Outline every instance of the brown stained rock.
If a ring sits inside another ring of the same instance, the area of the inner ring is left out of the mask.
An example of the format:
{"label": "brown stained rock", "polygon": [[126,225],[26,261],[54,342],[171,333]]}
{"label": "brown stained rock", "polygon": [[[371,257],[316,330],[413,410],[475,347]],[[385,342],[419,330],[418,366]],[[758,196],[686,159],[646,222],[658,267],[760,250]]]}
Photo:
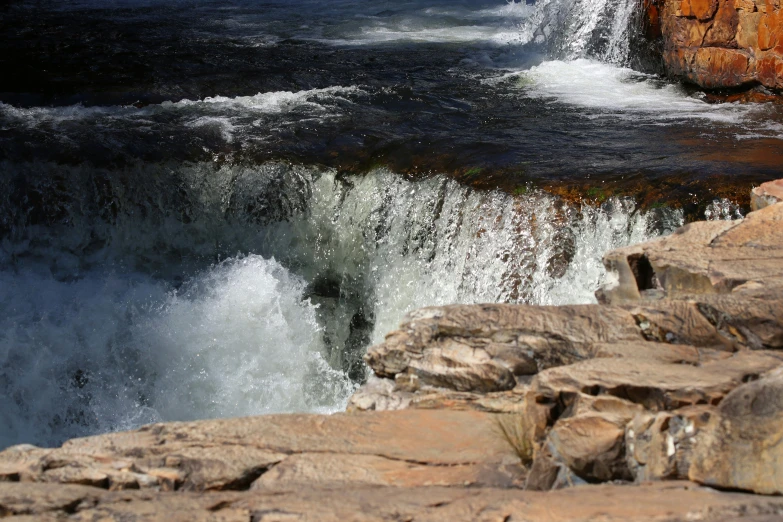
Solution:
{"label": "brown stained rock", "polygon": [[774,204],[783,202],[783,179],[762,183],[759,187],[755,187],[751,192],[751,209],[755,211]]}
{"label": "brown stained rock", "polygon": [[706,348],[699,348],[687,345],[647,341],[631,343],[601,343],[593,345],[593,358],[624,358],[651,359],[667,363],[696,365],[705,362],[730,357],[728,352]]}
{"label": "brown stained rock", "polygon": [[781,24],[783,21],[783,10],[777,9],[769,2],[763,2],[762,15],[759,22],[758,33],[758,50],[765,51],[775,49],[778,45],[783,44]]}
{"label": "brown stained rock", "polygon": [[609,395],[603,395],[595,396],[582,393],[576,393],[574,394],[563,394],[560,398],[565,407],[564,411],[560,414],[560,419],[583,416],[601,415],[605,416],[613,422],[619,424],[626,424],[638,415],[647,411],[640,405],[627,400]]}
{"label": "brown stained rock", "polygon": [[736,35],[736,39],[738,47],[747,49],[752,48],[758,48],[758,36],[759,26],[762,14],[758,12],[743,10],[738,10],[738,23]]}
{"label": "brown stained rock", "polygon": [[702,21],[710,20],[715,14],[718,8],[719,0],[681,0],[680,9],[681,16],[696,18]]}
{"label": "brown stained rock", "polygon": [[546,370],[538,374],[531,384],[531,391],[554,399],[565,393],[584,393],[590,395],[609,395],[630,401],[652,411],[671,410],[689,405],[704,404],[716,404],[728,393],[742,383],[783,364],[783,358],[777,354],[750,352],[741,352],[732,357],[704,363],[699,366],[665,363],[653,360],[629,358],[612,359],[600,358]]}
{"label": "brown stained rock", "polygon": [[757,493],[772,494],[783,494],[783,369],[778,369],[759,379],[737,388],[726,397],[701,433],[695,445],[688,477],[692,480],[716,487],[749,490]]}
{"label": "brown stained rock", "polygon": [[652,241],[610,251],[604,255],[604,264],[609,274],[613,276],[611,282],[596,293],[599,302],[612,304],[641,299],[646,291],[661,289],[670,297],[700,293],[708,293],[714,290],[709,274],[709,259],[701,255],[711,242],[722,233],[737,225],[735,221],[713,221],[692,223],[682,227],[669,236]]}
{"label": "brown stained rock", "polygon": [[560,420],[549,433],[545,443],[548,451],[555,461],[561,463],[581,479],[591,481],[628,480],[632,478],[625,459],[624,428],[627,421],[625,417],[603,414],[587,414]]}
{"label": "brown stained rock", "polygon": [[61,515],[73,513],[80,509],[88,509],[94,506],[105,496],[106,492],[92,487],[71,485],[49,484],[23,484],[7,483],[0,483],[0,517],[8,517],[18,515],[35,515],[40,516],[48,513]]}
{"label": "brown stained rock", "polygon": [[[585,359],[590,356],[589,348],[593,343],[617,340],[644,340],[631,314],[593,306],[549,307],[499,305],[458,306],[424,308],[409,316],[401,329],[389,335],[384,343],[370,348],[365,359],[377,376],[397,379],[398,374],[414,374],[421,385],[471,392],[493,392],[513,389],[520,379],[541,369]],[[398,386],[390,391],[358,392],[364,397],[351,402],[359,409],[377,408],[378,404],[409,404],[411,387]],[[397,399],[391,398],[396,392],[401,396]],[[376,402],[371,396],[379,397]]]}
{"label": "brown stained rock", "polygon": [[400,390],[395,387],[395,382],[390,379],[380,378],[372,374],[368,379],[350,398],[346,408],[348,412],[375,411],[389,411],[406,409],[411,405],[412,393],[404,390]]}
{"label": "brown stained rock", "polygon": [[[748,376],[755,376],[780,364],[780,355],[764,351],[783,348],[783,303],[777,300],[711,294],[686,300],[663,300],[619,307],[595,306],[553,308],[542,307],[552,331],[565,333],[557,343],[547,342],[538,344],[534,328],[523,321],[535,317],[528,307],[507,306],[508,310],[521,309],[518,333],[502,326],[502,336],[516,335],[516,343],[508,342],[506,351],[516,350],[531,357],[542,370],[532,380],[534,391],[552,398],[564,391],[589,393],[593,390],[627,398],[656,410],[677,408],[689,404],[716,402]],[[415,408],[450,408],[500,412],[520,411],[527,407],[522,393],[531,376],[518,374],[515,388],[502,392],[487,392],[482,380],[492,378],[485,371],[486,365],[464,366],[461,370],[476,372],[474,389],[453,389],[446,386],[462,386],[467,380],[451,381],[451,369],[430,365],[429,372],[444,371],[443,377],[426,376],[428,381],[440,383],[440,387],[410,383],[410,368],[405,368],[392,379],[373,378],[354,395],[349,406],[352,411]],[[436,330],[440,327],[429,320],[407,323],[402,331],[388,338],[394,341],[370,349],[368,359],[375,369],[390,367],[383,362],[386,354],[411,350],[411,361],[427,360],[427,353],[450,341],[447,335],[417,345],[413,339],[422,339],[418,332]],[[454,307],[458,310],[467,330],[474,320],[483,324],[481,310],[474,306],[475,317],[465,313],[465,307]],[[611,314],[618,323],[634,323],[635,328],[612,329],[604,323],[605,314]],[[472,338],[460,337],[460,343],[482,349],[485,337]],[[592,322],[581,327],[573,319],[576,308],[581,318],[592,317]],[[443,307],[438,310],[438,317],[448,317],[453,307]],[[605,334],[589,342],[589,329]],[[486,327],[482,335],[492,337],[491,328]],[[453,331],[467,335],[452,324]],[[745,352],[749,348],[762,351],[757,353]]]}
{"label": "brown stained rock", "polygon": [[769,88],[779,90],[783,89],[783,55],[771,52],[766,54],[763,58],[758,61],[757,70],[757,76],[760,83]]}
{"label": "brown stained rock", "polygon": [[[734,350],[744,346],[739,338],[728,339],[720,331],[714,321],[704,314],[700,303],[692,301],[663,300],[648,305],[632,306],[625,306],[624,309],[631,313],[644,337],[648,341],[679,344],[687,344],[703,347],[712,347],[728,350]],[[725,298],[709,301],[724,310],[727,306],[724,302],[732,300]],[[759,306],[766,312],[766,302]]]}
{"label": "brown stained rock", "polygon": [[511,389],[517,384],[512,371],[517,365],[503,363],[506,361],[493,359],[484,347],[474,347],[469,344],[453,339],[448,339],[437,346],[425,351],[421,357],[411,359],[406,371],[416,376],[420,382],[433,386],[443,386],[459,391],[493,392]]}
{"label": "brown stained rock", "polygon": [[[774,349],[783,347],[783,302],[727,295],[694,296],[691,300],[654,301],[618,307],[589,305],[569,307],[534,307],[510,305],[454,306],[424,309],[425,318],[412,317],[383,344],[370,348],[366,360],[379,376],[394,376],[397,381],[409,382],[408,376],[415,375],[422,385],[410,386],[373,381],[357,393],[351,405],[356,409],[377,409],[407,407],[420,397],[452,391],[481,394],[525,383],[525,375],[517,375],[516,382],[507,382],[514,376],[507,362],[517,352],[522,359],[534,362],[539,371],[566,366],[597,357],[653,358],[661,361],[691,361],[708,353],[699,348],[714,348],[729,351],[747,348]],[[441,364],[442,353],[456,344],[465,355],[456,375],[454,365]],[[493,321],[498,316],[515,317],[516,327]],[[480,353],[481,364],[470,365],[466,362]],[[493,369],[504,366],[508,371],[499,378]],[[531,362],[523,372],[533,372]],[[501,339],[503,350],[496,349]],[[390,375],[392,368],[399,373]],[[712,358],[720,357],[710,352]]]}
{"label": "brown stained rock", "polygon": [[748,352],[742,352],[730,358],[695,366],[684,364],[669,364],[651,360],[627,358],[619,359],[595,359],[557,368],[552,368],[539,373],[533,381],[531,388],[536,393],[555,398],[565,393],[585,393],[589,395],[612,395],[643,406],[650,411],[670,410],[689,405],[702,404],[716,404],[728,393],[744,381],[783,364],[780,358],[771,355]]}
{"label": "brown stained rock", "polygon": [[715,250],[728,249],[741,247],[746,249],[746,255],[737,259],[748,259],[766,257],[768,253],[775,259],[779,259],[780,253],[783,248],[781,241],[783,234],[783,205],[771,205],[751,213],[734,227],[722,233],[711,241],[710,246]]}
{"label": "brown stained rock", "polygon": [[[739,22],[738,13],[735,7],[735,0],[718,0],[718,5],[717,10],[712,17],[712,22],[706,34],[702,45],[704,49],[711,48],[722,48],[726,49],[736,47],[737,44],[735,40]],[[724,87],[729,85],[722,85],[719,87]]]}
{"label": "brown stained rock", "polygon": [[[746,51],[720,47],[711,47],[705,46],[696,50],[695,57],[687,78],[702,87],[714,89],[739,87],[753,82],[755,78],[755,63],[751,61],[751,57]],[[727,30],[722,31],[712,30],[705,35],[705,44],[714,38],[722,44],[722,40],[728,37]]]}

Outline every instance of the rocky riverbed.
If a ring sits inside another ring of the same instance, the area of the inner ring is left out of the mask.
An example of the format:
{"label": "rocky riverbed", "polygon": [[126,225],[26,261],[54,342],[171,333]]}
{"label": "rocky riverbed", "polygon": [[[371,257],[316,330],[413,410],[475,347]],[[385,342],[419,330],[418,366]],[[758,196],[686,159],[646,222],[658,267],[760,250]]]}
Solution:
{"label": "rocky riverbed", "polygon": [[757,211],[738,221],[692,223],[665,238],[609,252],[604,261],[616,278],[599,293],[599,305],[544,307],[493,304],[434,307],[415,311],[385,342],[370,349],[365,359],[376,374],[353,396],[347,413],[332,415],[281,415],[149,425],[138,430],[71,440],[55,450],[20,444],[0,452],[0,516],[15,520],[538,520],[778,520],[783,513],[783,478],[783,250],[783,182],[771,182],[753,190],[752,205]]}

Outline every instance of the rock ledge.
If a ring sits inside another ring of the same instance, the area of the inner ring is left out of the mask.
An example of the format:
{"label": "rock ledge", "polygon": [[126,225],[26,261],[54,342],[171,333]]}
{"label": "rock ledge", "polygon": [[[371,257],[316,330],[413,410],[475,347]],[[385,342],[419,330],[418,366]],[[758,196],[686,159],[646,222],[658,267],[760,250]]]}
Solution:
{"label": "rock ledge", "polygon": [[665,238],[608,252],[604,259],[613,281],[597,293],[600,305],[551,307],[494,304],[433,307],[411,312],[400,329],[387,335],[385,342],[370,349],[365,359],[375,374],[351,399],[350,410],[379,410],[443,408],[514,414],[524,423],[535,451],[525,486],[531,489],[550,489],[568,485],[622,480],[640,482],[665,479],[687,479],[715,487],[783,495],[783,331],[783,205],[775,198],[781,184],[774,181],[755,190],[757,210],[742,220],[692,223]]}

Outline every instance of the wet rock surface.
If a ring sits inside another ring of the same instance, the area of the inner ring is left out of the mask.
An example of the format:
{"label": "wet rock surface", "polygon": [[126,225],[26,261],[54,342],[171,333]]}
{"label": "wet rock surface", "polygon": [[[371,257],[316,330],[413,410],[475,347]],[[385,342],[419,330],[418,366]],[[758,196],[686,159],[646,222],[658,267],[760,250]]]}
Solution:
{"label": "wet rock surface", "polygon": [[615,278],[597,293],[599,305],[544,307],[493,304],[434,307],[412,312],[400,329],[388,335],[385,342],[370,349],[365,359],[377,376],[355,394],[348,408],[356,410],[446,407],[504,413],[515,412],[528,426],[535,449],[526,484],[529,489],[559,488],[580,483],[688,479],[715,487],[767,493],[783,493],[777,471],[780,422],[779,378],[783,363],[783,205],[771,198],[777,185],[755,189],[765,202],[743,220],[691,223],[668,237],[606,253],[605,264]]}

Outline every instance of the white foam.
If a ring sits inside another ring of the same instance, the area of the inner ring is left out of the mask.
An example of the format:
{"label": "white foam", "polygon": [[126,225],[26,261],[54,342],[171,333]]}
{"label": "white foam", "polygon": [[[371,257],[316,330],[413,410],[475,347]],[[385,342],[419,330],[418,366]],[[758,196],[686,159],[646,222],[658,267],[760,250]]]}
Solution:
{"label": "white foam", "polygon": [[139,108],[131,106],[96,106],[86,107],[81,104],[62,107],[43,107],[21,108],[0,102],[0,115],[30,127],[42,125],[54,125],[83,120],[97,120],[109,124],[114,120],[142,120],[162,112],[181,111],[194,114],[194,122],[203,115],[215,118],[249,113],[268,114],[273,115],[286,113],[303,108],[313,113],[321,115],[335,111],[334,101],[350,102],[348,96],[361,94],[363,90],[353,86],[344,87],[334,86],[329,88],[305,90],[296,92],[284,91],[260,93],[250,96],[225,97],[221,96],[207,97],[200,100],[192,100],[184,99],[177,102],[168,101]]}
{"label": "white foam", "polygon": [[725,198],[713,200],[707,207],[704,214],[706,220],[714,221],[715,220],[728,220],[741,219],[744,217],[741,210],[741,207],[735,203]]}
{"label": "white foam", "polygon": [[328,367],[321,357],[322,341],[313,306],[300,298],[305,284],[272,260],[251,256],[224,262],[202,274],[176,293],[147,276],[92,273],[70,284],[33,271],[18,273],[0,272],[0,391],[5,398],[0,405],[0,447],[21,441],[54,444],[68,437],[132,427],[153,421],[233,416],[274,412],[313,411],[329,412],[342,409],[352,388],[344,376]]}
{"label": "white foam", "polygon": [[763,120],[773,115],[765,106],[751,104],[723,103],[711,104],[693,96],[689,96],[681,86],[663,81],[654,76],[636,72],[630,69],[590,60],[581,59],[570,61],[551,61],[507,76],[519,76],[519,84],[526,95],[547,102],[554,101],[588,109],[587,117],[610,117],[631,120],[640,125],[651,124],[666,124],[694,120],[720,125],[739,135],[752,130],[756,136],[783,138],[778,123]]}
{"label": "white foam", "polygon": [[295,92],[283,91],[261,93],[251,96],[226,97],[222,96],[207,97],[201,100],[182,100],[178,102],[165,102],[160,105],[164,108],[176,107],[183,108],[191,108],[195,106],[209,107],[213,105],[217,109],[236,109],[253,111],[268,114],[278,114],[288,112],[298,108],[305,107],[316,110],[325,110],[324,104],[318,102],[340,99],[344,101],[348,101],[344,96],[350,94],[358,94],[362,92],[359,88],[335,86],[321,89],[314,89]]}
{"label": "white foam", "polygon": [[[311,120],[322,122],[343,116],[342,104],[351,103],[351,98],[364,93],[358,87],[333,87],[292,92],[285,91],[261,93],[251,96],[226,97],[222,96],[208,97],[201,100],[183,100],[138,108],[131,106],[87,107],[80,104],[63,107],[43,107],[21,108],[0,102],[0,117],[8,128],[19,127],[49,131],[57,129],[62,132],[51,133],[54,139],[69,141],[75,127],[88,125],[91,133],[100,128],[114,129],[132,126],[136,130],[155,127],[161,124],[161,115],[169,116],[174,114],[183,127],[212,131],[228,143],[234,141],[236,135],[257,126],[270,127],[282,116],[289,114],[298,121]],[[251,139],[257,139],[257,132],[243,133]]]}
{"label": "white foam", "polygon": [[402,25],[388,27],[364,27],[358,34],[345,35],[341,38],[317,39],[318,41],[335,45],[370,45],[382,43],[402,42],[421,43],[453,43],[483,41],[501,41],[509,36],[498,35],[498,31],[493,27],[468,25],[440,28],[409,28]]}
{"label": "white foam", "polygon": [[534,7],[518,3],[499,1],[496,6],[478,9],[457,5],[451,5],[444,7],[420,7],[412,6],[407,9],[399,10],[399,6],[395,6],[395,12],[387,16],[356,16],[352,19],[331,27],[318,37],[308,34],[303,34],[299,37],[334,45],[369,45],[396,42],[429,43],[448,43],[481,42],[499,45],[518,42],[519,38],[517,27],[519,20],[523,19],[533,12]]}

